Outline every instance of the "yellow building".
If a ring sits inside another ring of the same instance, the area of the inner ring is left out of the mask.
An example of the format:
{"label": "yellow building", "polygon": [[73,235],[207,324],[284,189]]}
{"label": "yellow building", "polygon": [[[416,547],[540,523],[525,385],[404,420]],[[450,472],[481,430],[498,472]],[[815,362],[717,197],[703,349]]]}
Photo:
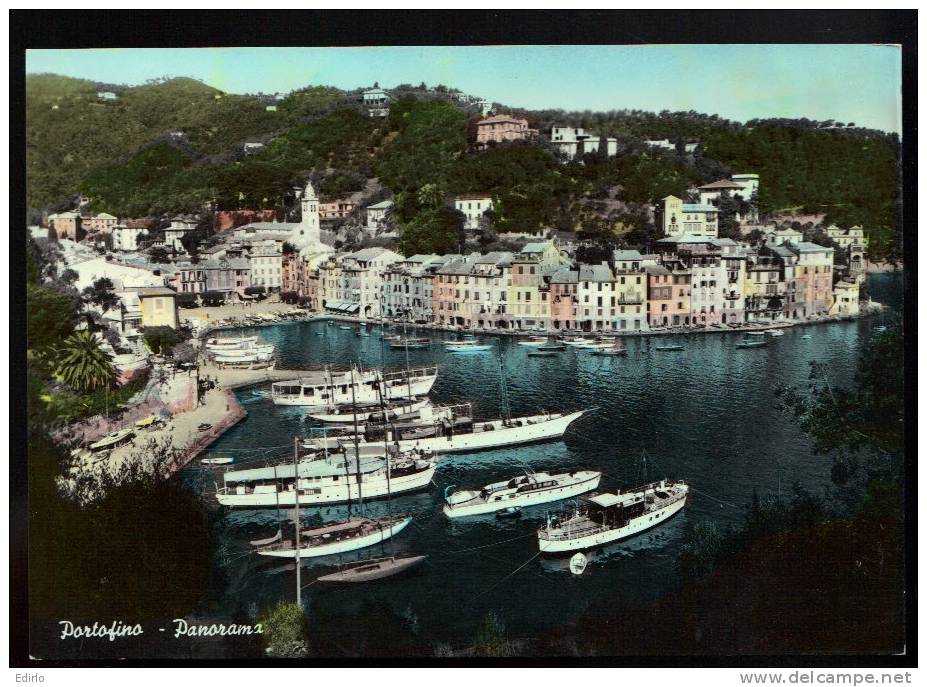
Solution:
{"label": "yellow building", "polygon": [[139,288],[137,292],[140,303],[142,327],[157,327],[166,326],[174,329],[178,328],[178,319],[176,299],[177,292],[165,287],[148,287]]}

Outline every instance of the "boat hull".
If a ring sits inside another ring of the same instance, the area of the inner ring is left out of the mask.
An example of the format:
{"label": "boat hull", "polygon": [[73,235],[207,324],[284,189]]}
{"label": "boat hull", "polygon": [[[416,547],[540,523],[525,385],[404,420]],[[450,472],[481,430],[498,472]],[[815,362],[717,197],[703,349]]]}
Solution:
{"label": "boat hull", "polygon": [[601,478],[601,472],[593,477],[571,484],[553,488],[536,494],[516,495],[512,498],[505,498],[495,501],[486,501],[471,506],[463,505],[455,507],[445,504],[443,509],[446,517],[453,518],[479,515],[502,511],[511,507],[521,508],[543,504],[574,497],[597,488]]}
{"label": "boat hull", "polygon": [[[340,388],[331,391],[334,398],[322,399],[297,395],[273,395],[272,400],[277,405],[284,405],[301,406],[323,410],[330,409],[332,405],[361,404],[370,404],[379,403],[380,399],[376,389],[366,385],[361,385],[355,391],[353,400],[349,390],[342,392]],[[384,396],[387,401],[428,395],[437,378],[437,374],[413,378],[408,384],[404,380],[392,385],[387,385]]]}
{"label": "boat hull", "polygon": [[[412,519],[411,517],[406,517],[389,526],[374,531],[365,535],[332,542],[317,546],[301,548],[299,552],[300,559],[318,557],[348,552],[372,546],[387,540],[398,534],[408,526]],[[277,558],[296,559],[296,551],[291,549],[281,550],[261,550],[257,552],[259,555]]]}
{"label": "boat hull", "polygon": [[[385,476],[367,476],[358,489],[356,477],[352,474],[350,480],[346,478],[336,483],[326,484],[315,489],[311,487],[301,489],[299,500],[300,508],[359,501],[360,497],[369,500],[425,489],[431,484],[436,468],[432,464],[429,468],[407,475],[390,477],[388,486]],[[296,500],[294,490],[238,493],[231,489],[224,493],[220,491],[217,495],[217,500],[221,506],[236,508],[253,508],[287,506],[296,506]]]}
{"label": "boat hull", "polygon": [[538,542],[541,553],[550,554],[566,553],[596,548],[627,539],[664,523],[685,507],[687,496],[655,512],[648,512],[631,520],[628,524],[623,527],[601,531],[575,537],[552,540],[543,538],[539,535],[545,530],[539,531]]}
{"label": "boat hull", "polygon": [[[580,418],[587,411],[578,411],[550,419],[545,415],[532,416],[527,418],[516,418],[523,421],[521,426],[513,427],[504,427],[500,419],[489,422],[474,422],[475,427],[490,424],[495,427],[493,430],[454,435],[395,441],[391,442],[391,446],[397,446],[401,452],[415,449],[438,454],[470,452],[552,440],[561,438],[571,423]],[[360,449],[377,449],[383,446],[382,442],[360,442]],[[534,424],[526,424],[528,420],[532,420]]]}
{"label": "boat hull", "polygon": [[379,580],[401,573],[417,565],[425,560],[426,556],[413,556],[399,559],[392,558],[373,561],[359,566],[318,577],[317,582],[334,583],[358,583]]}

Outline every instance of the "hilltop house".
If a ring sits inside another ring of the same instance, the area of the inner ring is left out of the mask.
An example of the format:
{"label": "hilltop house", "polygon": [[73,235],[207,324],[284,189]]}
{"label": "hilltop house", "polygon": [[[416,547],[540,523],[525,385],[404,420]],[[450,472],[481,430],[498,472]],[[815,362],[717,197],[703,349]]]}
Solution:
{"label": "hilltop house", "polygon": [[388,228],[389,216],[393,206],[393,200],[385,200],[378,203],[366,207],[366,227],[368,231],[377,232]]}
{"label": "hilltop house", "polygon": [[368,116],[373,117],[386,117],[389,113],[389,104],[391,97],[388,92],[377,87],[363,91],[361,97],[361,101],[368,112]]}
{"label": "hilltop house", "polygon": [[465,215],[465,220],[464,229],[468,231],[474,231],[479,229],[480,221],[486,211],[493,209],[493,201],[491,196],[484,194],[467,194],[456,197],[454,203],[456,209]]}
{"label": "hilltop house", "polygon": [[72,211],[66,211],[59,213],[55,213],[48,216],[47,220],[48,226],[55,231],[57,238],[66,238],[76,242],[81,238],[82,232],[82,219],[80,213]]}
{"label": "hilltop house", "polygon": [[197,225],[196,220],[179,216],[173,218],[170,223],[170,227],[164,229],[165,238],[164,243],[166,247],[171,248],[179,252],[185,251],[181,240],[186,234],[195,230]]}
{"label": "hilltop house", "polygon": [[[582,128],[554,126],[551,131],[550,139],[553,145],[570,160],[581,159],[587,153],[600,153],[600,145],[603,138],[592,132],[587,132]],[[606,144],[604,153],[606,157],[614,157],[617,153],[617,138],[604,138]]]}
{"label": "hilltop house", "polygon": [[500,143],[512,141],[528,141],[537,139],[538,132],[536,129],[530,129],[526,119],[513,117],[509,115],[496,115],[480,120],[476,125],[476,149],[485,148],[494,143]]}
{"label": "hilltop house", "polygon": [[689,204],[674,196],[667,196],[661,205],[655,207],[656,223],[667,237],[679,236],[683,234],[689,234],[712,237],[716,237],[718,233],[718,211],[715,206],[706,204]]}

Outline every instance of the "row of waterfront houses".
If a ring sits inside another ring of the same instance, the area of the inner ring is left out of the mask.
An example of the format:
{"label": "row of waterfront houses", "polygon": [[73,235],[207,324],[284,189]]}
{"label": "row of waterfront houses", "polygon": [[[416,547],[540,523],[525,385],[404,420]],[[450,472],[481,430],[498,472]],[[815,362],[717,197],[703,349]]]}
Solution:
{"label": "row of waterfront houses", "polygon": [[802,241],[749,245],[726,239],[686,234],[658,241],[651,255],[632,250],[616,250],[611,261],[596,265],[577,264],[561,252],[554,241],[530,243],[517,252],[459,255],[415,255],[405,258],[385,248],[369,248],[353,253],[321,255],[311,260],[296,254],[284,257],[282,290],[297,294],[310,309],[371,318],[401,319],[438,325],[516,330],[628,332],[670,327],[809,320],[828,315],[855,315],[859,313],[859,287],[866,273],[848,266],[834,267],[834,249]]}

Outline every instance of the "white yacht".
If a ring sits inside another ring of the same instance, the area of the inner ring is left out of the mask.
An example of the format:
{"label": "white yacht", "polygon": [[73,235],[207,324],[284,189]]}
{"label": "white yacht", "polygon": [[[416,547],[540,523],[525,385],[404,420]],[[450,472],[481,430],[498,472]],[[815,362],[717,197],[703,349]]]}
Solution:
{"label": "white yacht", "polygon": [[531,337],[517,341],[517,345],[532,347],[542,346],[548,343],[548,336],[531,336]]}
{"label": "white yacht", "polygon": [[[327,412],[323,411],[313,411],[308,413],[308,417],[323,423],[336,424],[353,424],[356,416],[359,424],[373,416],[380,418],[383,412],[379,403],[355,406],[347,405],[337,407]],[[410,413],[415,413],[432,403],[429,398],[414,398],[389,404],[386,410],[388,418],[401,417]]]}
{"label": "white yacht", "polygon": [[685,506],[689,488],[685,482],[664,480],[613,493],[602,493],[584,498],[585,504],[573,512],[557,518],[549,519],[547,525],[537,532],[539,548],[542,553],[556,554],[589,549],[609,544],[635,535],[665,522]]}
{"label": "white yacht", "polygon": [[[366,438],[357,445],[361,453],[383,452],[384,440],[401,452],[416,449],[440,454],[462,452],[469,452],[557,439],[563,436],[569,425],[588,411],[581,410],[570,413],[547,413],[513,418],[473,421],[467,426],[449,426],[444,422],[437,423],[427,432],[431,436],[421,436],[427,429],[420,426],[410,428],[405,433],[401,430],[387,432],[385,438],[371,441]],[[335,449],[350,442],[350,438],[340,437],[335,438],[311,440],[311,445],[320,449],[324,447]]]}
{"label": "white yacht", "polygon": [[308,373],[297,379],[272,383],[271,397],[274,403],[280,405],[297,405],[320,409],[329,409],[340,405],[357,404],[370,404],[427,395],[437,379],[437,367],[432,366],[388,372],[378,370],[320,371]]}
{"label": "white yacht", "polygon": [[482,489],[456,491],[445,496],[444,514],[451,518],[490,513],[506,509],[536,505],[573,497],[597,488],[602,474],[601,472],[582,470],[563,470],[554,472],[527,472],[523,475],[507,480],[486,485]]}
{"label": "white yacht", "polygon": [[[358,462],[352,453],[299,462],[298,503],[302,507],[375,499],[426,488],[430,484],[435,472],[435,460],[418,453],[402,454],[394,458],[365,456]],[[230,471],[225,474],[223,487],[217,489],[217,500],[222,506],[251,508],[296,505],[294,465],[277,465],[269,474],[266,468]]]}

